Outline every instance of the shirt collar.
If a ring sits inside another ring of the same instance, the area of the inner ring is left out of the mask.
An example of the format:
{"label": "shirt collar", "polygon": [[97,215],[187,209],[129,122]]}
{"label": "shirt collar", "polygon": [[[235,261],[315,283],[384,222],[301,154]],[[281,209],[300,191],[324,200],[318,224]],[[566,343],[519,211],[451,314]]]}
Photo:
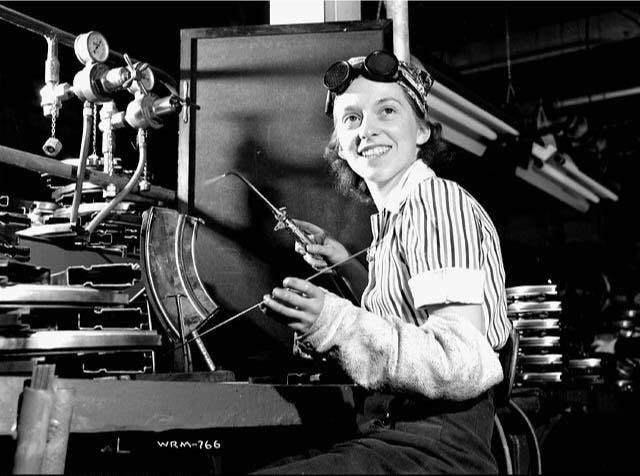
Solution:
{"label": "shirt collar", "polygon": [[393,188],[387,197],[383,208],[394,214],[399,212],[401,206],[408,196],[411,191],[420,183],[427,179],[435,176],[435,172],[421,159],[417,159],[404,173],[397,185]]}

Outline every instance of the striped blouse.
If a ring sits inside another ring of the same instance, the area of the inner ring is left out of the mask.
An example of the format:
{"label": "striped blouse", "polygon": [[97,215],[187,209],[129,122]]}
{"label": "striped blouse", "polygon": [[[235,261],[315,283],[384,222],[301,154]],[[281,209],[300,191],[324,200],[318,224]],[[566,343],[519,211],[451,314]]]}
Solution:
{"label": "striped blouse", "polygon": [[383,316],[394,315],[417,325],[423,325],[428,319],[427,305],[453,303],[481,304],[486,328],[485,333],[491,346],[497,350],[506,342],[511,326],[506,310],[505,276],[497,232],[487,213],[469,193],[454,182],[436,177],[433,171],[422,160],[417,160],[405,173],[400,182],[389,196],[383,210],[371,217],[373,239],[367,255],[369,266],[369,281],[362,297],[362,306],[369,311]]}

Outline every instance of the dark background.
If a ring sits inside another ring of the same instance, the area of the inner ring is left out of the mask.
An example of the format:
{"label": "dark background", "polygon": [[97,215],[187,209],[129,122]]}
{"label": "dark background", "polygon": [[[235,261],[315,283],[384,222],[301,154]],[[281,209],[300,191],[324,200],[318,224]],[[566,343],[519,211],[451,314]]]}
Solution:
{"label": "dark background", "polygon": [[[638,151],[636,96],[588,104],[577,108],[554,110],[551,103],[560,99],[632,87],[638,73],[633,65],[640,15],[633,3],[575,2],[409,2],[410,28],[412,53],[426,63],[434,66],[495,109],[504,111],[526,136],[532,129],[538,105],[542,103],[549,119],[560,122],[570,116],[583,115],[588,119],[589,131],[586,138],[571,153],[578,166],[621,195],[618,204],[604,200],[583,215],[515,177],[513,169],[527,157],[515,148],[497,145],[480,159],[460,151],[441,173],[455,179],[472,192],[489,211],[501,235],[508,285],[552,281],[562,285],[592,275],[597,284],[599,272],[605,272],[620,295],[632,296],[636,293],[638,232],[633,213],[638,197],[634,183],[637,172],[635,157]],[[179,45],[181,28],[268,24],[268,2],[126,2],[21,2],[7,2],[3,4],[75,34],[94,29],[104,33],[113,49],[149,62],[179,79]],[[0,74],[0,139],[4,145],[39,153],[50,126],[41,113],[38,92],[43,83],[46,42],[38,36],[3,22],[0,26],[4,65]],[[154,158],[150,166],[156,184],[175,189],[177,153],[177,119],[168,119],[163,129],[151,132],[150,153]],[[2,165],[0,177],[0,190],[27,198],[49,198],[36,174],[17,172]],[[66,101],[59,120],[58,133],[64,144],[62,156],[78,155],[80,101]],[[70,49],[60,45],[61,81],[71,82],[80,65]],[[509,105],[504,104],[507,90],[505,19],[509,24],[514,98]],[[117,153],[133,168],[133,134],[118,139]],[[376,2],[362,2],[362,20],[385,18],[385,9]],[[595,153],[594,142],[605,139],[606,149]],[[494,64],[490,70],[473,72],[473,68]]]}

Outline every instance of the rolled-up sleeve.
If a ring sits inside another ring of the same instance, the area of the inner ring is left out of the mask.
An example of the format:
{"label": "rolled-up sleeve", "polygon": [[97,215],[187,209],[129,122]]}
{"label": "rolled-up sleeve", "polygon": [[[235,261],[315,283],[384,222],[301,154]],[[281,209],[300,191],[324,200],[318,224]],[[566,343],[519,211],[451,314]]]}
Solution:
{"label": "rolled-up sleeve", "polygon": [[409,283],[416,309],[427,305],[455,303],[482,304],[484,297],[484,273],[481,266],[484,261],[481,234],[473,205],[467,193],[453,182],[435,179],[424,181],[413,194],[408,198],[404,212],[409,215],[403,221],[405,228],[402,232],[406,238],[404,242],[408,248],[404,254],[410,276]]}

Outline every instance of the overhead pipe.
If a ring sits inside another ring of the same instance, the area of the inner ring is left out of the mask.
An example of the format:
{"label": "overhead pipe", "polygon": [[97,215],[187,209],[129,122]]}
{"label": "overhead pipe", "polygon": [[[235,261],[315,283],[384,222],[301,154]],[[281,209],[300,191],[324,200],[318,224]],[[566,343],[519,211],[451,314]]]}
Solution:
{"label": "overhead pipe", "polygon": [[387,12],[387,17],[393,20],[393,43],[394,53],[399,60],[410,62],[409,33],[408,0],[385,0],[385,5]]}
{"label": "overhead pipe", "polygon": [[554,109],[558,109],[585,104],[624,97],[640,94],[640,87],[630,88],[621,90],[611,91],[589,95],[563,100],[555,101],[552,105]]}

